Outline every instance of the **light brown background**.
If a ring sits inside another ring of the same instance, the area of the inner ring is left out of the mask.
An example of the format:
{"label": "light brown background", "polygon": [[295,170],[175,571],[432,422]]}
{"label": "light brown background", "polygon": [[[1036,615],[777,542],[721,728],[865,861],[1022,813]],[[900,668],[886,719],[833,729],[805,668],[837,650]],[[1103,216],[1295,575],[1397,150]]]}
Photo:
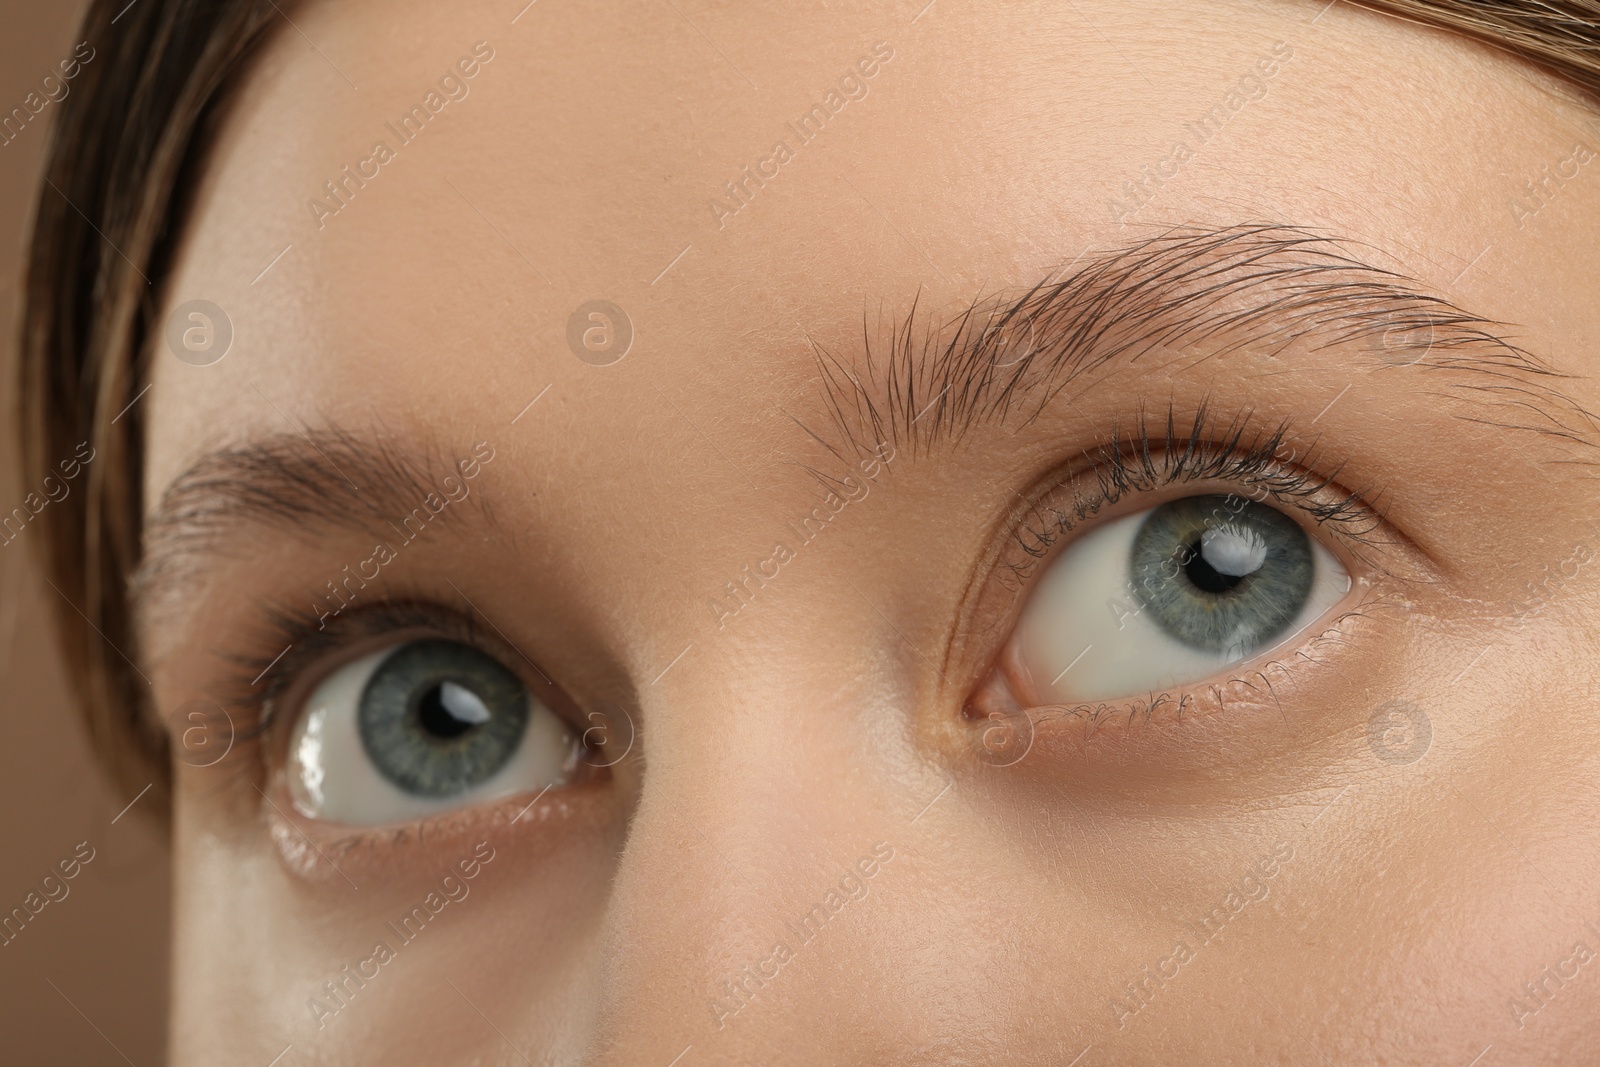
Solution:
{"label": "light brown background", "polygon": [[[61,605],[58,594],[37,574],[32,553],[41,531],[31,527],[0,553],[0,886],[0,914],[16,906],[80,842],[89,841],[97,855],[71,883],[68,897],[45,907],[14,942],[0,949],[0,1063],[157,1066],[163,1059],[166,1004],[169,875],[165,837],[138,805],[112,825],[124,803],[103,787],[69,699],[62,667],[53,651],[48,612]],[[13,370],[23,252],[48,134],[47,122],[58,105],[50,104],[0,155],[0,405],[0,512],[9,512],[27,492],[16,469]],[[0,113],[8,113],[75,44],[83,0],[0,0]]]}

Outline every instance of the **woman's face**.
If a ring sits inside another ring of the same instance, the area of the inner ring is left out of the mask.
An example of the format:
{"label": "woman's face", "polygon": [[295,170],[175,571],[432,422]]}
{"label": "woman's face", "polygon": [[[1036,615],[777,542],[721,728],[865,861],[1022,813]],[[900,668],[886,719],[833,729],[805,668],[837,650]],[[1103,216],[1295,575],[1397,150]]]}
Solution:
{"label": "woman's face", "polygon": [[147,416],[147,561],[138,586],[146,668],[178,753],[175,1062],[609,1064],[1576,1062],[1589,1056],[1600,1016],[1600,767],[1596,464],[1600,314],[1600,124],[1542,75],[1482,46],[1337,3],[779,5],[308,4],[266,44],[212,150],[165,303]]}

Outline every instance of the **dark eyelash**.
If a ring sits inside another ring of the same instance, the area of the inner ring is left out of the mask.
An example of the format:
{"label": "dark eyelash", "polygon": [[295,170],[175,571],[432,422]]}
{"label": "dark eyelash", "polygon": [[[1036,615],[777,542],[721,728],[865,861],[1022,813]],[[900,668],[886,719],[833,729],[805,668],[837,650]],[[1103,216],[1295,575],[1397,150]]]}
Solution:
{"label": "dark eyelash", "polygon": [[[1092,516],[1133,493],[1145,493],[1170,485],[1199,480],[1233,482],[1249,490],[1260,490],[1273,500],[1308,514],[1317,525],[1332,528],[1354,545],[1371,547],[1382,543],[1373,535],[1382,523],[1376,507],[1382,493],[1345,490],[1337,499],[1325,499],[1325,491],[1336,482],[1342,463],[1324,475],[1311,472],[1322,458],[1315,438],[1288,463],[1278,455],[1293,438],[1287,420],[1268,428],[1256,428],[1248,411],[1223,422],[1212,414],[1209,402],[1201,402],[1187,430],[1181,430],[1172,407],[1158,424],[1142,408],[1132,429],[1126,434],[1114,423],[1109,440],[1085,456],[1086,468],[1080,477],[1093,478],[1094,488],[1086,493],[1079,490],[1077,477],[1071,482],[1072,501],[1066,510],[1052,505],[1047,512],[1034,507],[1032,520],[1017,528],[1016,541],[1034,561],[1041,560],[1061,537]],[[1014,566],[1019,579],[1024,567]]]}
{"label": "dark eyelash", "polygon": [[[1377,545],[1372,535],[1380,523],[1374,506],[1381,493],[1372,493],[1370,501],[1354,490],[1331,502],[1319,497],[1338,478],[1339,466],[1323,476],[1309,471],[1319,457],[1315,438],[1291,467],[1277,456],[1291,436],[1286,420],[1269,429],[1253,428],[1248,410],[1222,425],[1203,401],[1186,431],[1180,431],[1173,407],[1157,425],[1142,408],[1130,433],[1113,424],[1109,440],[1084,457],[1096,488],[1082,496],[1074,480],[1070,513],[1051,507],[1048,516],[1035,507],[1038,524],[1026,523],[1015,534],[1019,545],[1037,563],[1060,538],[1084,521],[1128,495],[1195,480],[1229,481],[1260,490],[1279,502],[1308,513],[1319,526],[1331,524],[1357,545]],[[221,655],[231,667],[230,690],[224,694],[227,705],[245,713],[248,727],[239,731],[241,741],[256,740],[270,728],[285,693],[299,676],[326,656],[362,638],[410,630],[425,630],[481,648],[485,641],[472,616],[421,598],[382,598],[340,616],[324,628],[283,602],[262,606],[263,626],[250,651]],[[1012,566],[1020,579],[1022,566]]]}
{"label": "dark eyelash", "polygon": [[221,654],[230,667],[230,688],[224,693],[228,706],[244,712],[250,729],[240,731],[242,740],[258,739],[272,726],[285,693],[303,673],[325,657],[361,639],[412,630],[423,630],[481,648],[486,643],[473,617],[424,599],[403,597],[384,599],[346,611],[323,627],[282,602],[268,603],[261,608],[262,626],[249,651]]}

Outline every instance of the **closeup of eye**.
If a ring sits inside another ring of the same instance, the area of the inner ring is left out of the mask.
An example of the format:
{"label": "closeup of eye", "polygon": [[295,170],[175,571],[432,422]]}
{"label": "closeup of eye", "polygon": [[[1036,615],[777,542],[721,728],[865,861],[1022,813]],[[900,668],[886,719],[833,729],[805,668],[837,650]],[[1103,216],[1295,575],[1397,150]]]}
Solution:
{"label": "closeup of eye", "polygon": [[406,642],[362,657],[336,670],[312,692],[293,731],[288,754],[287,785],[295,807],[307,817],[363,826],[402,821],[565,782],[572,775],[579,748],[577,737],[565,721],[540,702],[513,672],[484,652],[460,642],[435,638]]}
{"label": "closeup of eye", "polygon": [[1208,494],[1183,498],[1105,523],[1069,544],[1042,574],[1019,621],[1005,659],[1015,673],[1017,694],[1033,704],[1059,704],[1134,696],[1165,687],[1201,681],[1286,642],[1329,612],[1351,590],[1351,577],[1337,559],[1282,510],[1241,496]]}

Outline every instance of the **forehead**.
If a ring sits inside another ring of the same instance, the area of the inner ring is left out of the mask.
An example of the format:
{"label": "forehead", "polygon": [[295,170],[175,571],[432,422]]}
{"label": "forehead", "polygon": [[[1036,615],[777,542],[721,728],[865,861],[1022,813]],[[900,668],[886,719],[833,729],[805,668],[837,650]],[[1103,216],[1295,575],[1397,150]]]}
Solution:
{"label": "forehead", "polygon": [[[1490,50],[1339,5],[1229,2],[1162,11],[1088,0],[1070,5],[961,4],[887,13],[877,5],[785,4],[776,9],[703,5],[303,4],[267,43],[214,150],[165,303],[168,311],[197,298],[222,308],[233,328],[232,348],[221,362],[198,368],[156,351],[147,500],[206,447],[312,425],[452,427],[456,436],[492,436],[548,387],[552,418],[526,421],[547,462],[598,471],[654,473],[651,443],[698,434],[745,441],[747,470],[794,427],[784,416],[815,401],[814,343],[848,352],[868,311],[954,305],[1000,288],[1032,284],[1090,249],[1122,246],[1174,224],[1283,220],[1374,244],[1489,315],[1556,323],[1567,295],[1547,264],[1580,261],[1590,234],[1544,234],[1537,258],[1511,242],[1513,177],[1561,163],[1589,121]],[[624,360],[604,368],[580,357],[585,329],[614,327],[633,336]],[[1505,258],[1492,281],[1463,267],[1499,240]]]}

